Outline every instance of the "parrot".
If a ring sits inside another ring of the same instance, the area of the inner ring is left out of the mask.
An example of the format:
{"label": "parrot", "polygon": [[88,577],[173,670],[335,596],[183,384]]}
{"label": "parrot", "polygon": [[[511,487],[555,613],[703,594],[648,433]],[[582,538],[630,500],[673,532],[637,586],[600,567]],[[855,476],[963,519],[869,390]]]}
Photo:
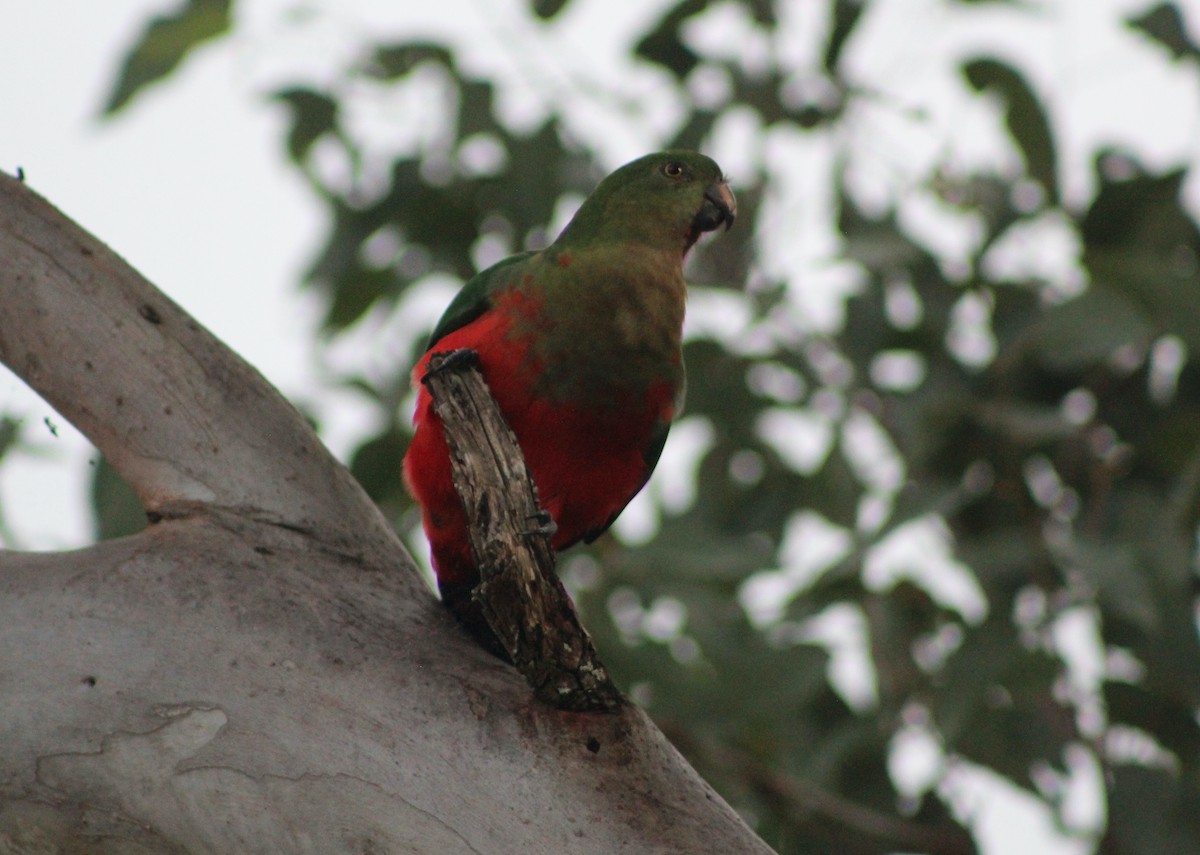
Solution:
{"label": "parrot", "polygon": [[703,233],[733,226],[737,201],[717,164],[704,154],[680,149],[644,155],[603,178],[550,246],[507,257],[470,278],[447,306],[411,376],[417,394],[413,437],[403,460],[404,481],[419,506],[442,602],[484,647],[504,658],[471,593],[479,579],[468,537],[466,516],[452,481],[450,456],[440,423],[423,380],[432,354],[467,348],[515,435],[547,517],[543,525],[555,552],[599,537],[647,482],[661,455],[671,422],[681,408],[685,379],[681,345],[686,293],[682,266],[687,253]]}

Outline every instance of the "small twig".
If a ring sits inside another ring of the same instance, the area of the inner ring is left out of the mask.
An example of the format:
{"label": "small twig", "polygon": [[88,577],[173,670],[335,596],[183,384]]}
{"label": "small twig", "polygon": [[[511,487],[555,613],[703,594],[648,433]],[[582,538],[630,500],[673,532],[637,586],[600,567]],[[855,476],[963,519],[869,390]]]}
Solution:
{"label": "small twig", "polygon": [[517,441],[476,366],[473,352],[460,350],[432,355],[424,382],[429,390],[450,449],[454,484],[466,512],[471,545],[482,580],[473,592],[491,629],[541,700],[561,709],[580,711],[605,711],[619,708],[624,699],[611,680],[554,569],[556,564],[549,540],[551,528],[537,523],[545,517]]}

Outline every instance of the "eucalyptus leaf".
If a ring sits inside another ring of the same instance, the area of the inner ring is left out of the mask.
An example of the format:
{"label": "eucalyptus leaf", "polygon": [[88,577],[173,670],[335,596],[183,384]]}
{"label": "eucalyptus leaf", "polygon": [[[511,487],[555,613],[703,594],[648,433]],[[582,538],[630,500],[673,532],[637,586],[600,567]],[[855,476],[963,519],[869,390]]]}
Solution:
{"label": "eucalyptus leaf", "polygon": [[232,0],[186,0],[175,13],[156,17],[149,21],[136,43],[127,53],[117,80],[103,109],[105,115],[110,116],[120,111],[144,88],[167,77],[200,45],[228,32],[231,25]]}

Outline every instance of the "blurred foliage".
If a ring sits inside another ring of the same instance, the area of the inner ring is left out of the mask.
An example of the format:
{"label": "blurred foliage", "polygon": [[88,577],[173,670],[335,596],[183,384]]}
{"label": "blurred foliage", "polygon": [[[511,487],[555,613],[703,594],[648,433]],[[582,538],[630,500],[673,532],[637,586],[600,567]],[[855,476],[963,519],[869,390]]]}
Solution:
{"label": "blurred foliage", "polygon": [[1141,15],[1130,19],[1130,25],[1141,31],[1167,48],[1175,59],[1187,57],[1200,58],[1200,47],[1189,37],[1185,20],[1178,5],[1169,2],[1157,4]]}
{"label": "blurred foliage", "polygon": [[[0,412],[0,466],[25,466],[27,475],[32,467],[44,467],[50,469],[62,463],[63,458],[60,437],[60,417],[44,405],[40,410],[49,414],[38,418],[31,412],[15,408],[8,412]],[[15,509],[21,508],[28,498],[21,492],[6,490],[0,492],[0,550],[32,549],[39,539],[37,535],[30,535]],[[134,510],[144,520],[144,513],[135,499]],[[28,520],[28,512],[23,517]]]}
{"label": "blurred foliage", "polygon": [[[1200,368],[1200,230],[1180,199],[1185,171],[1153,172],[1128,152],[1094,151],[1095,190],[1087,202],[1064,202],[1057,120],[1025,70],[996,55],[966,56],[958,69],[964,95],[999,105],[995,135],[1007,137],[1014,164],[975,170],[941,162],[906,192],[936,205],[947,220],[977,224],[965,260],[942,257],[906,223],[904,193],[867,201],[852,178],[852,150],[864,130],[854,117],[878,102],[843,66],[873,3],[829,0],[826,45],[807,66],[777,51],[756,65],[706,53],[687,28],[707,14],[735,10],[759,33],[775,30],[782,2],[681,0],[630,37],[630,54],[673,89],[684,115],[660,145],[711,148],[716,123],[739,110],[764,134],[829,142],[838,262],[856,282],[837,330],[803,323],[806,274],[764,260],[789,224],[779,199],[788,165],[757,157],[736,190],[742,207],[737,229],[697,248],[690,262],[694,308],[736,301],[736,331],[695,334],[687,343],[688,418],[709,432],[694,472],[695,496],[682,507],[656,498],[657,534],[636,548],[609,539],[563,557],[562,570],[609,665],[720,791],[783,853],[975,850],[952,781],[970,763],[987,768],[1046,804],[1067,834],[1109,854],[1194,851],[1200,836],[1200,642],[1197,635],[1197,529],[1200,510]],[[434,281],[460,280],[501,255],[546,244],[562,199],[584,195],[604,172],[597,151],[566,131],[567,98],[533,128],[514,129],[499,116],[497,84],[467,69],[451,44],[398,40],[372,45],[350,76],[400,90],[437,79],[447,132],[423,137],[372,179],[344,114],[351,88],[297,83],[273,93],[291,116],[285,151],[329,209],[330,230],[307,275],[325,299],[324,333],[330,347],[386,329],[390,368],[348,372],[343,380],[377,405],[379,427],[353,454],[351,470],[406,533],[416,520],[398,477],[409,430],[401,414],[410,370],[432,322],[406,323],[407,299]],[[136,47],[109,106],[114,110],[227,23],[228,8],[194,1],[170,24],[154,23]],[[1073,752],[1091,758],[1108,801],[1103,828],[1072,826],[1059,785]],[[1168,2],[1126,22],[1129,39],[1150,38],[1173,61],[1198,56],[1179,6]],[[1069,235],[1075,275],[992,261],[1023,256],[1021,236],[1050,229]],[[916,732],[936,747],[938,759],[926,780],[902,793],[888,771],[896,740]],[[859,644],[866,685],[848,689],[837,681],[839,650],[821,628],[835,621]],[[527,14],[545,26],[575,6],[566,0],[532,0]],[[700,72],[725,82],[721,94],[698,103],[688,95]],[[961,8],[1022,16],[1031,4],[976,1]],[[806,552],[819,528],[841,544],[822,560]],[[1071,626],[1096,661],[1089,670],[1064,637]],[[347,164],[353,177],[331,178],[321,159]]]}
{"label": "blurred foliage", "polygon": [[[0,463],[8,461],[17,453],[28,450],[28,444],[22,436],[22,423],[19,417],[5,413],[0,415]],[[17,539],[13,532],[9,523],[4,505],[0,502],[0,544],[9,549],[17,548]]]}
{"label": "blurred foliage", "polygon": [[123,108],[141,89],[168,76],[196,46],[229,31],[232,0],[186,0],[174,14],[158,16],[148,23],[135,48],[128,53],[104,110],[105,114],[113,114]]}
{"label": "blurred foliage", "polygon": [[147,524],[146,514],[135,492],[103,456],[96,455],[91,484],[91,503],[94,510],[95,532],[97,539],[104,540],[135,533],[145,528]]}

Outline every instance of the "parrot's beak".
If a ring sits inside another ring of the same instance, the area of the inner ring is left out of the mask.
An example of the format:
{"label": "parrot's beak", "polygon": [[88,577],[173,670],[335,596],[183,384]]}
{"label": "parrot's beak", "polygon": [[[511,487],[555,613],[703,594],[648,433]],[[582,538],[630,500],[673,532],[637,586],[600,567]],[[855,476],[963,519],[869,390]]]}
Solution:
{"label": "parrot's beak", "polygon": [[714,230],[724,223],[726,230],[732,227],[736,214],[736,200],[726,181],[722,180],[709,185],[705,191],[703,204],[691,226],[696,234]]}

